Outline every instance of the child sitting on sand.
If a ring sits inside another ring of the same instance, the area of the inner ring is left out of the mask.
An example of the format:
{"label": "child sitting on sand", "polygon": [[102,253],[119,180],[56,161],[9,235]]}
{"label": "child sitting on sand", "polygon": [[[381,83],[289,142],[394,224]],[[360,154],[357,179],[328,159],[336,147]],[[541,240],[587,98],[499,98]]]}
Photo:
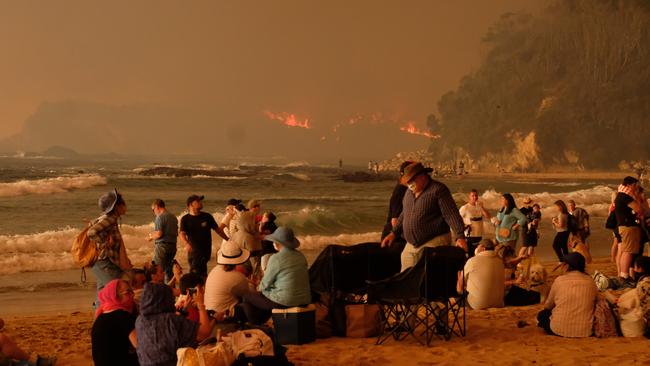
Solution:
{"label": "child sitting on sand", "polygon": [[34,354],[30,354],[19,347],[11,337],[3,332],[4,328],[4,320],[0,318],[0,365],[14,366],[52,366],[56,364],[56,358],[47,358]]}

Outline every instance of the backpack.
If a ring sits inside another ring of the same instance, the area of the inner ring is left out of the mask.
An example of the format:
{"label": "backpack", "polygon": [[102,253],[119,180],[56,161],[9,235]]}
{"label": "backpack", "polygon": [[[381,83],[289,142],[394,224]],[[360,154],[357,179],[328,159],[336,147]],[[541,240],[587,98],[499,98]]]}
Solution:
{"label": "backpack", "polygon": [[74,262],[82,268],[87,267],[93,266],[97,259],[98,255],[96,243],[92,241],[88,238],[87,233],[91,225],[89,225],[79,233],[74,240],[70,251]]}
{"label": "backpack", "polygon": [[578,231],[579,230],[578,226],[578,222],[576,217],[568,213],[567,230],[572,234],[576,234]]}
{"label": "backpack", "polygon": [[247,329],[234,332],[224,338],[225,341],[229,343],[235,358],[245,357],[268,356],[274,356],[274,344],[271,338],[261,330],[257,329]]}

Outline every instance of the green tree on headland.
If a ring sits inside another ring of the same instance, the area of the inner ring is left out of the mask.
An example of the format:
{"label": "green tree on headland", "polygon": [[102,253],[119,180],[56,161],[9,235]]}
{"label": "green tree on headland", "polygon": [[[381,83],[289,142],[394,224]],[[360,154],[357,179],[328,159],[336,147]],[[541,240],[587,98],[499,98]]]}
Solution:
{"label": "green tree on headland", "polygon": [[506,159],[525,141],[538,145],[528,151],[538,151],[538,158],[528,157],[521,169],[534,169],[549,165],[572,163],[591,168],[613,168],[622,160],[650,159],[650,11],[650,0],[558,0],[538,15],[507,13],[489,29],[483,39],[487,51],[482,64],[478,70],[462,79],[457,90],[445,94],[438,102],[439,120],[431,120],[443,138],[432,142],[431,151],[449,151],[451,147],[461,147],[475,159],[489,155],[499,154]]}

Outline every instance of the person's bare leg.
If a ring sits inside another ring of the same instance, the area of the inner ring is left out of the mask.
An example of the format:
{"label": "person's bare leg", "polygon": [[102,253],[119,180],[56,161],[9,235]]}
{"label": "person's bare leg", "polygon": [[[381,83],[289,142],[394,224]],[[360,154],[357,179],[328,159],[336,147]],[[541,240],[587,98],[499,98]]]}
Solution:
{"label": "person's bare leg", "polygon": [[529,257],[532,257],[534,255],[535,247],[531,246],[529,247],[528,248],[528,253]]}
{"label": "person's bare leg", "polygon": [[4,334],[0,333],[0,352],[7,357],[17,360],[29,360],[29,354],[18,347],[18,345],[8,336]]}
{"label": "person's bare leg", "polygon": [[616,261],[617,265],[617,270],[619,274],[622,272],[621,260],[621,256],[622,252],[621,251],[621,247],[620,243],[617,243]]}
{"label": "person's bare leg", "polygon": [[621,264],[619,274],[620,277],[627,278],[629,277],[629,270],[632,265],[633,255],[633,253],[626,252],[622,252],[620,256],[620,262]]}

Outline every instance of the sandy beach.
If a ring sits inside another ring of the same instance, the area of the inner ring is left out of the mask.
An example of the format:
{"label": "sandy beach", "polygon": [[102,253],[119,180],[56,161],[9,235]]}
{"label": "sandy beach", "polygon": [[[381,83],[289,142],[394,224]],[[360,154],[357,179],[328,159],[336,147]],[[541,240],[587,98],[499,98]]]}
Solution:
{"label": "sandy beach", "polygon": [[[311,344],[299,346],[289,346],[288,359],[297,365],[419,365],[452,364],[456,365],[489,364],[521,365],[526,364],[551,365],[603,365],[622,364],[641,365],[650,363],[650,355],[647,351],[650,341],[644,338],[635,339],[622,337],[603,339],[594,338],[570,339],[545,335],[536,325],[535,317],[542,305],[522,307],[513,307],[477,311],[469,310],[467,314],[467,336],[463,338],[454,337],[449,341],[435,340],[431,347],[422,346],[411,338],[398,342],[391,339],[379,346],[375,345],[375,338],[362,339],[338,338],[319,339]],[[77,312],[68,314],[6,317],[6,331],[14,337],[22,347],[44,354],[56,354],[60,365],[92,365],[90,334],[92,323],[92,313]],[[608,275],[613,275],[615,271],[607,258],[600,258],[587,267],[590,273],[597,269]],[[528,324],[520,329],[516,324],[521,320]],[[549,263],[547,269],[551,269],[554,265]]]}

